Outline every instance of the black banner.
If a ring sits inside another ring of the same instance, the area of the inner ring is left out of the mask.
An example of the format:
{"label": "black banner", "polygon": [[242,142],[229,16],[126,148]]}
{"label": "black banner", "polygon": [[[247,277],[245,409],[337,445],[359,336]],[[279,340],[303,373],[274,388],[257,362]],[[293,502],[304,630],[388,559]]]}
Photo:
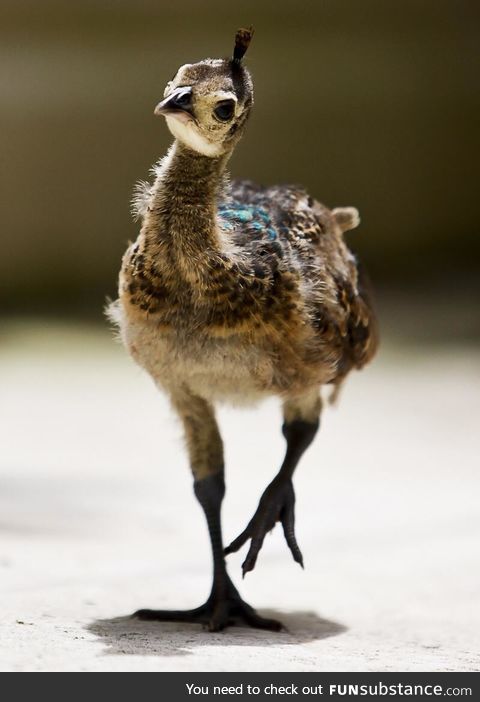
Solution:
{"label": "black banner", "polygon": [[479,676],[474,673],[316,673],[191,673],[126,673],[74,674],[75,680],[64,674],[55,675],[35,674],[28,676],[3,676],[1,687],[3,694],[10,692],[17,699],[29,694],[33,698],[48,694],[50,700],[55,699],[55,693],[67,700],[104,697],[116,700],[137,700],[144,696],[151,700],[177,702],[215,700],[227,700],[234,702],[281,700],[364,699],[380,698],[435,699],[468,698],[479,699],[480,691]]}

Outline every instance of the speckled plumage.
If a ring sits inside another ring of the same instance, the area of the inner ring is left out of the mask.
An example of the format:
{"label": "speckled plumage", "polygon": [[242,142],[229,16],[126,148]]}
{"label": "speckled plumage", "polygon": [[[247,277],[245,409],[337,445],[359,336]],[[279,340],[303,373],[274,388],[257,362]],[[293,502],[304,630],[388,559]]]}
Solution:
{"label": "speckled plumage", "polygon": [[251,538],[251,546],[243,567],[244,573],[253,569],[266,532],[281,520],[286,540],[296,562],[304,563],[294,535],[294,497],[292,477],[295,466],[317,431],[321,407],[320,387],[331,384],[337,387],[352,368],[361,368],[374,354],[378,340],[373,309],[356,261],[344,242],[344,232],[358,225],[358,212],[353,208],[327,209],[299,186],[262,187],[248,181],[230,181],[226,172],[227,162],[241,136],[254,101],[251,77],[240,61],[251,39],[252,30],[240,30],[236,37],[234,59],[210,60],[182,66],[167,86],[164,98],[154,112],[164,115],[175,140],[166,157],[153,168],[154,182],[138,184],[134,199],[134,212],[142,223],[138,239],[125,253],[120,274],[119,298],[108,310],[130,354],[168,395],[184,426],[196,493],[207,517],[214,558],[214,582],[208,603],[187,613],[141,610],[143,618],[185,621],[206,621],[212,630],[225,627],[234,613],[250,625],[278,629],[279,623],[262,619],[241,599],[226,573],[220,527],[220,507],[223,496],[223,447],[215,416],[215,402],[226,401],[243,405],[274,394],[282,400],[287,451],[281,470],[263,494],[258,510],[246,529],[224,552],[236,550]]}
{"label": "speckled plumage", "polygon": [[[312,199],[303,189],[295,186],[260,187],[247,181],[221,184],[216,204],[217,245],[194,253],[196,266],[187,276],[171,255],[163,256],[159,251],[169,245],[162,236],[150,238],[149,220],[154,217],[155,205],[147,205],[144,228],[138,242],[130,248],[124,260],[121,289],[122,315],[127,315],[135,331],[126,329],[126,342],[135,358],[151,372],[159,384],[168,386],[172,373],[171,362],[162,368],[156,358],[142,358],[142,348],[133,340],[150,328],[148,351],[150,357],[153,332],[167,341],[169,359],[174,354],[178,360],[205,366],[208,378],[193,379],[196,391],[206,381],[209,399],[241,401],[240,393],[248,397],[263,394],[302,394],[316,385],[339,382],[352,367],[360,368],[373,354],[376,344],[374,318],[368,298],[359,284],[357,264],[344,242],[343,233],[333,213]],[[211,360],[230,351],[235,365],[240,362],[238,351],[257,365],[257,372],[249,366],[252,382],[241,388],[225,389],[225,378],[218,377],[218,396],[215,389],[215,375],[220,376],[222,365],[230,378],[231,371],[224,359],[215,371]],[[150,202],[155,200],[154,189],[145,195]]]}

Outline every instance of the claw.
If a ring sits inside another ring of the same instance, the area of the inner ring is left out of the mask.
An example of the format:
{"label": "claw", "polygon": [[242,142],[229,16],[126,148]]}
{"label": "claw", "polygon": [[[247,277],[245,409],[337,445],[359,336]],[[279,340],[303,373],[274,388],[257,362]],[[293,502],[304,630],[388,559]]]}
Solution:
{"label": "claw", "polygon": [[256,562],[258,553],[252,554],[250,549],[245,560],[242,565],[242,578],[244,578],[246,574],[254,569]]}
{"label": "claw", "polygon": [[251,539],[250,547],[242,567],[242,577],[254,569],[258,555],[262,547],[266,534],[273,529],[278,520],[282,523],[285,538],[294,560],[304,569],[302,553],[296,541],[295,532],[294,506],[295,498],[291,481],[280,483],[277,479],[267,487],[263,494],[256,512],[244,531],[223,550],[225,555],[238,551],[247,541]]}

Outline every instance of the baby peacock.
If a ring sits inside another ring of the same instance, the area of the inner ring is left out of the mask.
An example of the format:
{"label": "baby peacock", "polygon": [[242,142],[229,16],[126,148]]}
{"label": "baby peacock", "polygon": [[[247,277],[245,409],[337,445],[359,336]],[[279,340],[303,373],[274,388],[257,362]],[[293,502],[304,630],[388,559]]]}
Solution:
{"label": "baby peacock", "polygon": [[[232,58],[184,64],[168,84],[154,114],[163,115],[175,140],[166,157],[155,167],[154,185],[142,184],[134,202],[142,224],[140,235],[124,256],[119,283],[119,298],[109,309],[131,356],[151,375],[157,385],[166,392],[183,423],[194,482],[194,492],[205,513],[213,555],[213,585],[206,603],[191,611],[140,610],[135,614],[142,619],[205,623],[212,632],[238,622],[264,629],[281,630],[280,622],[262,617],[244,601],[227,574],[225,556],[250,542],[242,573],[253,570],[266,534],[279,520],[294,561],[303,564],[294,529],[294,493],[292,478],[297,463],[317,432],[322,404],[319,389],[329,383],[336,389],[352,368],[360,368],[372,358],[377,345],[375,317],[355,259],[344,242],[343,233],[360,223],[356,208],[328,209],[297,186],[262,187],[248,181],[230,182],[225,171],[227,163],[244,130],[253,102],[252,79],[242,62],[253,30],[238,30]],[[222,540],[220,513],[225,490],[222,441],[215,417],[215,402],[251,403],[272,395],[282,398],[286,455],[277,475],[264,491],[257,510],[243,532],[225,549]]]}

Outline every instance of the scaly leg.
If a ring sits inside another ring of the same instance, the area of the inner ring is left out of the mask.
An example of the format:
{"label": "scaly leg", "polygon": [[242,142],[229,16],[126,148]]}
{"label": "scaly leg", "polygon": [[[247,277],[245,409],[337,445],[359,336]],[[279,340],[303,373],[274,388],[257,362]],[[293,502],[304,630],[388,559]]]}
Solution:
{"label": "scaly leg", "polygon": [[321,400],[318,390],[300,398],[290,399],[284,403],[284,422],[282,430],[287,442],[286,456],[278,473],[262,495],[257,510],[244,531],[225,549],[225,555],[237,551],[250,539],[250,547],[245,560],[242,565],[243,576],[254,568],[259,552],[262,547],[266,534],[273,529],[277,521],[282,523],[285,539],[295,561],[303,567],[303,557],[296,539],[294,526],[295,522],[294,510],[295,498],[292,480],[293,473],[301,457],[313,440],[318,428],[321,409]]}
{"label": "scaly leg", "polygon": [[250,605],[243,601],[228,575],[224,555],[221,528],[221,506],[225,492],[222,442],[211,405],[200,398],[184,392],[176,393],[172,400],[184,423],[192,470],[194,477],[194,493],[204,512],[208,526],[213,558],[213,581],[210,594],[206,602],[199,607],[189,610],[160,610],[140,609],[133,615],[143,620],[150,620],[200,623],[206,625],[210,631],[219,631],[232,624],[242,623],[253,627],[278,631],[282,629],[281,623],[275,620],[261,617]]}

